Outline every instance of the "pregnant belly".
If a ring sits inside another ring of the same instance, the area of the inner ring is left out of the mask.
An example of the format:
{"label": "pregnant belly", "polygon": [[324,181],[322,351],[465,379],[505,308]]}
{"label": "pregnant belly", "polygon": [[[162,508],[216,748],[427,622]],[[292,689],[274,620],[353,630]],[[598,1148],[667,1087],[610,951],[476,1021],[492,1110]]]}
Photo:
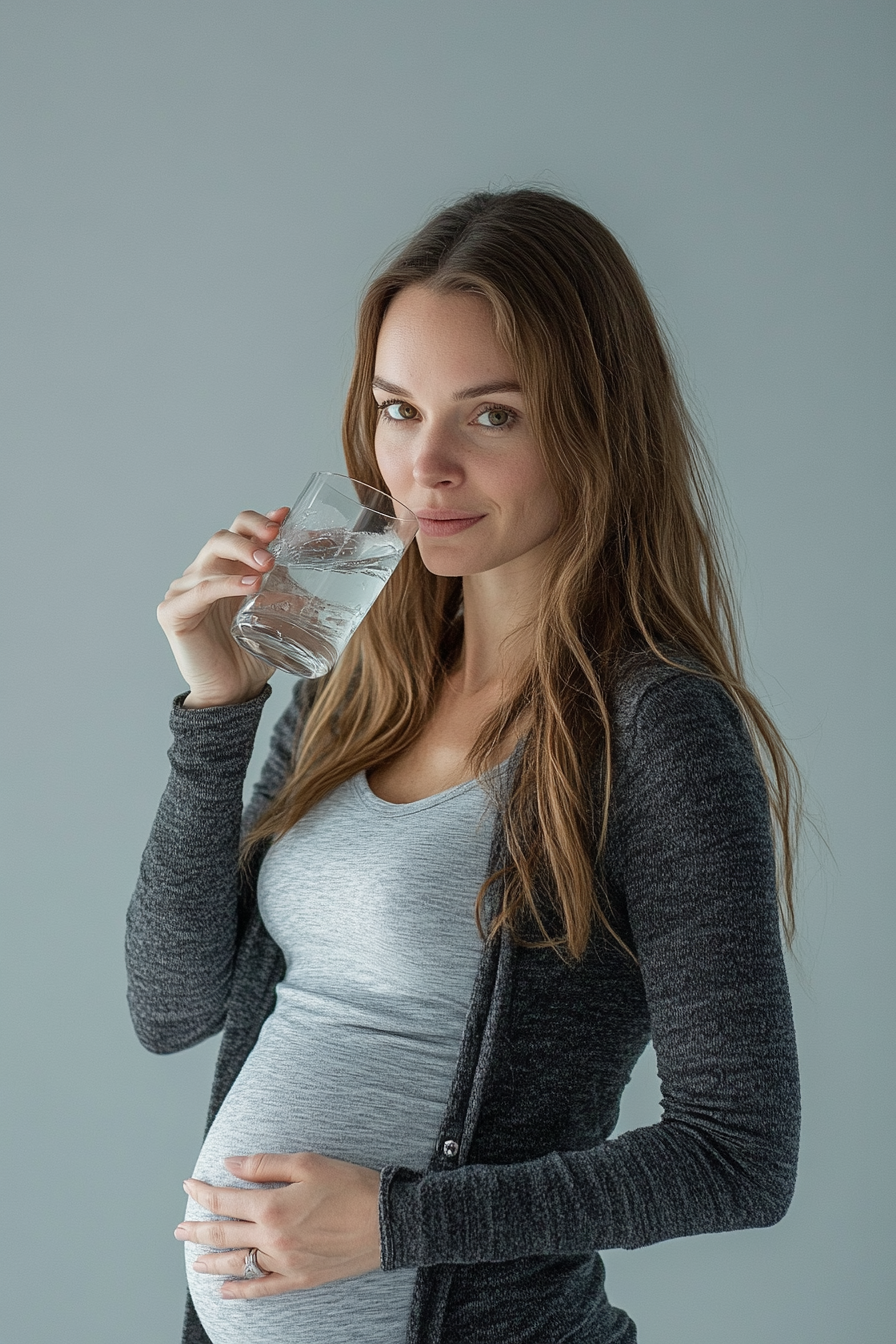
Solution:
{"label": "pregnant belly", "polygon": [[[424,1066],[421,1086],[409,1087],[407,1041],[384,1039],[360,1043],[342,1028],[330,1030],[318,1023],[312,1035],[296,1036],[295,1025],[275,1015],[266,1022],[262,1035],[218,1113],[198,1157],[193,1175],[211,1185],[255,1188],[233,1176],[223,1165],[224,1158],[233,1154],[312,1151],[378,1169],[395,1162],[420,1170],[427,1166],[443,1111],[448,1082],[440,1089]],[[191,1264],[206,1248],[186,1242],[185,1253],[189,1289],[202,1324],[214,1344],[390,1344],[404,1344],[416,1270],[378,1271],[314,1288],[244,1302],[220,1298],[220,1277],[193,1273]],[[188,1199],[186,1220],[210,1221],[209,1215]],[[296,1039],[312,1040],[313,1049],[297,1052]],[[420,1059],[412,1076],[420,1079]]]}

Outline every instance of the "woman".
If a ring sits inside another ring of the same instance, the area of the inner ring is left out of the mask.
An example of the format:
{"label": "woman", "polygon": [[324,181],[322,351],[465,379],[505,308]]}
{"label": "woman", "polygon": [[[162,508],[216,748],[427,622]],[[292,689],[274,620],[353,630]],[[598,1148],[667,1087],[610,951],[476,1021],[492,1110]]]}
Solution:
{"label": "woman", "polygon": [[[231,614],[273,563],[266,549],[286,512],[244,513],[207,543],[158,611],[190,691],[175,702],[170,774],[129,916],[130,1004],[139,1036],[152,1051],[177,1051],[224,1029],[205,1144],[187,1187],[188,1341],[401,1341],[619,1344],[636,1339],[633,1322],[605,1298],[600,1249],[777,1222],[791,1202],[798,1140],[798,1074],[777,915],[791,937],[795,773],[789,753],[742,678],[734,614],[712,525],[700,456],[647,296],[619,244],[587,211],[546,191],[475,194],[434,216],[372,283],[363,300],[343,437],[349,474],[386,490],[418,513],[420,533],[331,675],[298,685],[241,825],[241,787],[271,672],[228,638]],[[625,1082],[652,1036],[664,1093],[662,1122],[610,1139]]]}

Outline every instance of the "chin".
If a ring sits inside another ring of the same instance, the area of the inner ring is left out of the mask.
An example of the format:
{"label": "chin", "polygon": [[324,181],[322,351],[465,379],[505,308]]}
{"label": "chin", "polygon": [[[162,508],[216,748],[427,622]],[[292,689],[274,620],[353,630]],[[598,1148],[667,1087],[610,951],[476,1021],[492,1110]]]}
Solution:
{"label": "chin", "polygon": [[440,545],[431,546],[427,544],[431,539],[427,538],[421,539],[418,533],[417,542],[419,555],[426,569],[432,574],[443,577],[463,577],[468,574],[478,572],[480,565],[465,559],[456,553],[452,555],[449,549]]}
{"label": "chin", "polygon": [[421,555],[425,569],[434,575],[442,577],[463,577],[468,574],[479,571],[464,568],[446,559],[439,561],[432,559],[428,560]]}

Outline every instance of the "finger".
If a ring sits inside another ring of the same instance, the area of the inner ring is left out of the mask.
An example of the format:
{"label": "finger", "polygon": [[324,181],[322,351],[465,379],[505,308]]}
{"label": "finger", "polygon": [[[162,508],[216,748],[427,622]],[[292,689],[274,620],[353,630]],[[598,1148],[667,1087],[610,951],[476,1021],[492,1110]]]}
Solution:
{"label": "finger", "polygon": [[222,1286],[220,1292],[223,1299],[253,1299],[275,1295],[307,1286],[312,1286],[277,1273],[267,1273],[263,1278],[246,1280],[241,1278],[229,1279]]}
{"label": "finger", "polygon": [[[220,571],[222,561],[241,565],[256,571],[270,569],[274,563],[274,557],[267,548],[275,534],[270,531],[261,537],[258,533],[238,534],[227,529],[216,532],[203,547],[184,573],[188,575],[195,572]],[[276,524],[270,523],[269,527],[274,528]]]}
{"label": "finger", "polygon": [[227,582],[235,582],[244,587],[248,587],[253,583],[260,583],[265,576],[257,571],[253,574],[247,574],[246,570],[240,569],[229,570],[223,569],[214,574],[198,574],[194,571],[189,570],[178,578],[172,580],[165,595],[165,601],[174,597],[178,597],[182,593],[189,593],[202,583],[207,583],[215,579],[227,579]]}
{"label": "finger", "polygon": [[243,598],[257,591],[261,581],[260,576],[229,575],[199,580],[188,589],[166,597],[156,610],[161,624],[166,628],[170,627],[180,633],[187,633],[202,621],[211,606],[222,599]]}
{"label": "finger", "polygon": [[231,585],[237,584],[236,592],[241,587],[250,587],[254,584],[259,584],[265,575],[259,572],[247,573],[244,569],[224,570],[210,573],[187,572],[170,583],[164,601],[169,601],[178,596],[192,591],[201,585],[217,580],[225,581]]}
{"label": "finger", "polygon": [[276,522],[279,526],[289,512],[289,506],[282,506],[282,507],[269,511],[265,517]]}
{"label": "finger", "polygon": [[[249,1248],[203,1254],[194,1261],[190,1267],[195,1272],[209,1275],[242,1277],[245,1272],[247,1252]],[[256,1265],[266,1273],[270,1271],[264,1254],[256,1249]]]}
{"label": "finger", "polygon": [[225,1158],[224,1163],[231,1172],[244,1180],[262,1184],[279,1182],[294,1183],[310,1179],[316,1154],[308,1153],[277,1154],[261,1153],[247,1156],[234,1156]]}
{"label": "finger", "polygon": [[[245,1258],[241,1264],[239,1277],[227,1280],[221,1287],[221,1296],[227,1298],[248,1298],[269,1296],[286,1292],[315,1288],[334,1281],[366,1275],[379,1267],[368,1258],[358,1257],[336,1261],[326,1261],[318,1257],[310,1257],[301,1269],[291,1269],[288,1273],[268,1272],[263,1279],[246,1280],[241,1277],[245,1266]],[[258,1252],[255,1258],[262,1268],[265,1263],[265,1256]]]}
{"label": "finger", "polygon": [[[191,1199],[202,1208],[226,1218],[237,1219],[248,1222],[250,1226],[255,1226],[256,1213],[260,1210],[259,1194],[267,1193],[230,1187],[218,1187],[192,1178],[184,1182],[184,1189]],[[221,1245],[234,1244],[225,1242],[217,1242]]]}
{"label": "finger", "polygon": [[224,1250],[242,1251],[244,1257],[247,1250],[257,1245],[259,1234],[258,1225],[251,1221],[235,1219],[222,1219],[208,1222],[182,1222],[174,1231],[175,1238],[180,1241],[188,1241],[198,1245]]}
{"label": "finger", "polygon": [[246,510],[237,515],[230,529],[232,533],[247,537],[264,535],[266,540],[270,539],[284,519],[275,517],[282,512],[284,518],[289,511],[289,508],[272,510],[270,515],[262,514],[252,510]]}

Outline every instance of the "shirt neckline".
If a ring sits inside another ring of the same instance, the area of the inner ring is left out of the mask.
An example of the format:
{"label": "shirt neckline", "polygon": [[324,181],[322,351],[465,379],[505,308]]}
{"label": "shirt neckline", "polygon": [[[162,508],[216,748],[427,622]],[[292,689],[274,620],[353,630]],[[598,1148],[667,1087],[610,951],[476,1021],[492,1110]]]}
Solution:
{"label": "shirt neckline", "polygon": [[519,743],[510,756],[495,765],[481,775],[435,794],[407,803],[394,803],[381,798],[373,792],[367,779],[366,769],[359,771],[351,780],[357,796],[369,807],[382,813],[401,814],[405,815],[439,805],[480,785],[484,781],[500,775],[515,757],[519,749]]}

